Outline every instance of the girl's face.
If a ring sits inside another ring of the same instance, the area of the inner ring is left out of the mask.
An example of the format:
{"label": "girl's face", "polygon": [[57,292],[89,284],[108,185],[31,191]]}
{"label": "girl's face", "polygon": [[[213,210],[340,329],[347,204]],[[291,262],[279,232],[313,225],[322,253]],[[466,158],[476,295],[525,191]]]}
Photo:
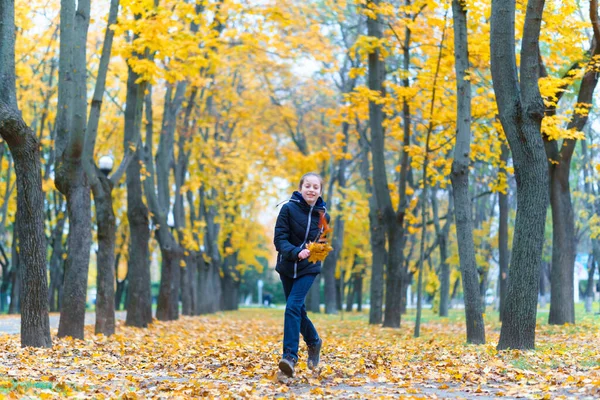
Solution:
{"label": "girl's face", "polygon": [[304,181],[300,188],[300,192],[302,196],[307,203],[312,206],[315,204],[321,193],[321,184],[319,178],[310,174],[309,176],[305,177]]}

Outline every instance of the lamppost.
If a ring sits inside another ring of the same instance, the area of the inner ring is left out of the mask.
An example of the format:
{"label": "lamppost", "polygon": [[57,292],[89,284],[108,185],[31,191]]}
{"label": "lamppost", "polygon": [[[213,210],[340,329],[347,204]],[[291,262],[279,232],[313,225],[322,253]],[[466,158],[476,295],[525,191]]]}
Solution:
{"label": "lamppost", "polygon": [[99,158],[98,162],[100,171],[106,176],[112,171],[114,164],[114,159],[112,156],[108,155],[104,155]]}

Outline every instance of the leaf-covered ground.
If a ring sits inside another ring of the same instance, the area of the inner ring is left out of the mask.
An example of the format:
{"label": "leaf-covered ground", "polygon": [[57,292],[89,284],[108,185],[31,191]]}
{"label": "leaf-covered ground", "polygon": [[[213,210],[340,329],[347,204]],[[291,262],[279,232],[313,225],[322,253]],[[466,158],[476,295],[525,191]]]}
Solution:
{"label": "leaf-covered ground", "polygon": [[584,317],[576,326],[551,327],[541,322],[537,328],[537,351],[508,351],[499,353],[495,350],[500,326],[488,315],[487,346],[465,345],[464,324],[457,309],[448,321],[426,315],[421,338],[412,338],[413,326],[410,316],[404,319],[402,328],[397,330],[368,326],[366,315],[345,314],[343,322],[339,316],[315,315],[313,319],[324,340],[320,369],[314,373],[306,369],[306,349],[303,343],[296,377],[286,380],[276,372],[281,349],[283,310],[267,309],[244,309],[235,312],[199,317],[185,317],[170,323],[155,322],[148,330],[118,326],[118,334],[110,338],[92,335],[92,326],[86,327],[86,341],[53,338],[54,349],[21,349],[18,335],[0,335],[0,397],[56,398],[66,396],[84,398],[289,398],[489,398],[499,396],[533,398],[596,398],[600,396],[600,324],[593,315]]}

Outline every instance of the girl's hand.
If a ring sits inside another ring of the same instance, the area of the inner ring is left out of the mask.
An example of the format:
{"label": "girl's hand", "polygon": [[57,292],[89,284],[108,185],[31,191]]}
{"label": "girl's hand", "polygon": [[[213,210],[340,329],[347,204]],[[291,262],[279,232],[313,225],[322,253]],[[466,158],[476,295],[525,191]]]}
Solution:
{"label": "girl's hand", "polygon": [[304,249],[298,254],[298,258],[301,260],[308,258],[310,255],[310,251],[308,249]]}

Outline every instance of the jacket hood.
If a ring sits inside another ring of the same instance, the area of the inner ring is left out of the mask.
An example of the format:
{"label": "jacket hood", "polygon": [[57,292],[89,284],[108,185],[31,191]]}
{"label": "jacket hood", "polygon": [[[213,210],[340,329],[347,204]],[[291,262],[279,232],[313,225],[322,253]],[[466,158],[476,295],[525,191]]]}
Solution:
{"label": "jacket hood", "polygon": [[[299,191],[294,191],[289,201],[292,201],[297,203],[303,207],[310,209],[311,206],[304,199]],[[323,197],[319,196],[313,208],[313,210],[318,210],[322,209],[326,211],[326,202],[321,198]]]}

